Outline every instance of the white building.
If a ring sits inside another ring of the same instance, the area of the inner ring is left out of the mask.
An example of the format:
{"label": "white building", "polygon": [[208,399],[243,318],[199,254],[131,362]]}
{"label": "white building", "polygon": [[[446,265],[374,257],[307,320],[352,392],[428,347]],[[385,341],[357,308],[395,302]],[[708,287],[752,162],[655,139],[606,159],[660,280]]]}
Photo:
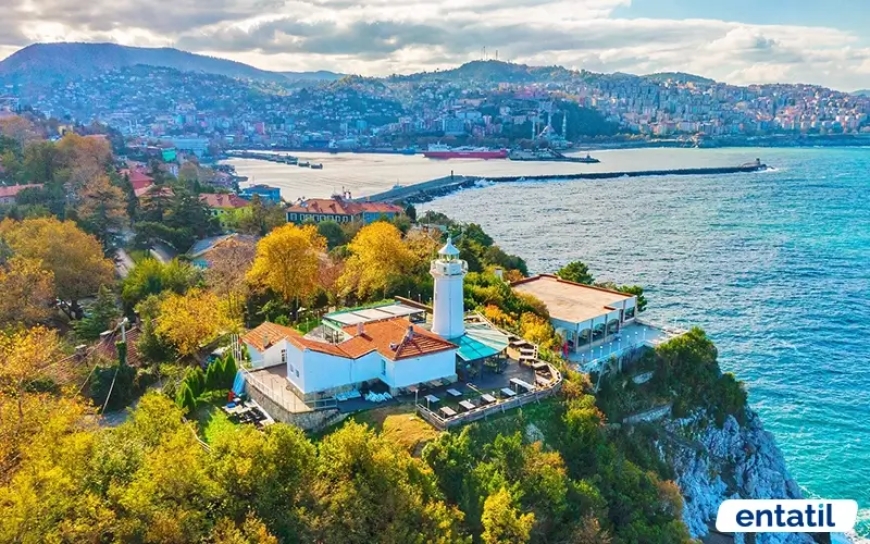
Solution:
{"label": "white building", "polygon": [[458,258],[459,252],[449,240],[429,269],[435,278],[435,285],[432,332],[411,322],[419,319],[420,310],[398,304],[362,310],[339,312],[326,316],[317,332],[304,335],[291,328],[267,322],[248,332],[241,339],[247,349],[253,369],[286,366],[286,378],[295,394],[305,402],[328,397],[379,381],[384,383],[394,396],[413,386],[438,380],[451,382],[456,380],[457,354],[461,360],[497,352],[502,344],[483,335],[483,340],[465,334],[463,287],[467,264]]}
{"label": "white building", "polygon": [[248,332],[242,339],[251,357],[254,369],[286,365],[286,374],[292,390],[304,401],[330,396],[379,381],[387,385],[393,395],[411,386],[436,380],[455,380],[457,346],[403,318],[394,318],[346,327],[339,334],[339,341],[334,342],[303,335],[291,328],[267,322]]}
{"label": "white building", "polygon": [[622,327],[634,320],[636,316],[637,301],[635,296],[603,288],[566,281],[548,273],[513,282],[512,287],[516,292],[530,294],[545,304],[556,332],[565,340],[570,351],[577,352],[603,342],[618,334]]}

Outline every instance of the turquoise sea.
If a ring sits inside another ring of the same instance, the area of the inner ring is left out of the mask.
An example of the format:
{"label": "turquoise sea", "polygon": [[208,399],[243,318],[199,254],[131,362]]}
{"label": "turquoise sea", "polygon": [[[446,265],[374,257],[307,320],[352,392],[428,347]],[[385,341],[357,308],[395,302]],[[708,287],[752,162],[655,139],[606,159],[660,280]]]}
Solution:
{"label": "turquoise sea", "polygon": [[418,207],[442,211],[459,220],[478,222],[508,251],[526,257],[532,272],[553,271],[572,259],[586,261],[600,279],[645,285],[650,301],[647,318],[660,322],[702,326],[719,345],[721,366],[746,382],[751,401],[782,448],[792,474],[811,497],[856,499],[862,508],[860,534],[870,535],[870,262],[870,149],[648,149],[591,151],[602,163],[593,165],[499,161],[430,161],[420,156],[300,153],[301,158],[323,163],[323,171],[254,160],[228,160],[253,182],[281,186],[283,198],[326,197],[344,187],[361,196],[446,175],[536,175],[591,171],[617,171],[735,165],[759,158],[776,169],[762,173],[718,176],[627,178],[600,181],[522,182],[467,189]]}
{"label": "turquoise sea", "polygon": [[[760,157],[775,170],[753,174],[693,177],[629,178],[602,181],[526,182],[493,185],[465,190],[423,205],[460,220],[480,223],[505,250],[525,257],[532,272],[549,272],[576,258],[588,263],[598,278],[645,285],[650,303],[647,318],[658,322],[701,325],[719,345],[721,366],[746,382],[752,404],[761,414],[766,428],[774,433],[793,475],[809,496],[856,499],[861,506],[858,534],[870,536],[870,230],[870,149],[661,150],[654,153],[694,158],[693,163],[728,164]],[[608,166],[619,171],[617,152]]]}

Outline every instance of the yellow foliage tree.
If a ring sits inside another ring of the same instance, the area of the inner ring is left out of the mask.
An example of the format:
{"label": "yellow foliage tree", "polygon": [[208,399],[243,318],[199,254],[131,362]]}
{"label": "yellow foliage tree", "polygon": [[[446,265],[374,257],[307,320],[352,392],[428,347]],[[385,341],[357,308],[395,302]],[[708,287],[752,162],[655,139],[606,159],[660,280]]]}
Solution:
{"label": "yellow foliage tree", "polygon": [[10,324],[18,323],[27,325],[44,320],[50,316],[53,299],[53,272],[41,268],[41,261],[14,256],[4,266],[0,266],[0,326]]}
{"label": "yellow foliage tree", "polygon": [[379,221],[362,228],[348,246],[351,256],[347,261],[345,271],[340,281],[343,293],[355,292],[358,298],[365,299],[381,291],[385,297],[387,289],[414,264],[414,256],[402,238],[401,232],[391,223]]}
{"label": "yellow foliage tree", "polygon": [[497,326],[510,329],[515,326],[515,320],[510,315],[503,311],[497,306],[491,304],[484,307],[484,317]]}
{"label": "yellow foliage tree", "polygon": [[6,243],[15,255],[28,259],[40,260],[42,268],[51,272],[54,277],[54,290],[57,297],[68,304],[68,308],[62,307],[71,317],[82,318],[82,312],[77,302],[87,296],[95,294],[101,286],[110,284],[114,277],[114,267],[111,261],[104,257],[102,248],[97,239],[81,230],[71,221],[62,222],[54,218],[31,218],[19,222],[9,219],[0,222],[0,239]]}
{"label": "yellow foliage tree", "polygon": [[326,249],[326,240],[318,234],[316,227],[311,225],[299,226],[288,224],[274,230],[258,242],[254,263],[247,276],[250,283],[258,287],[270,289],[281,297],[287,303],[295,302],[297,308],[299,302],[314,295],[318,287],[318,277],[321,265],[321,259]]}
{"label": "yellow foliage tree", "polygon": [[558,342],[553,328],[549,321],[531,312],[526,312],[520,317],[521,336],[527,340],[536,344],[545,349],[553,349],[558,347]]}
{"label": "yellow foliage tree", "polygon": [[485,544],[522,544],[530,541],[531,531],[535,521],[535,515],[531,513],[521,514],[510,491],[503,487],[498,491],[488,496],[484,503],[481,521],[484,529],[480,539]]}
{"label": "yellow foliage tree", "polygon": [[193,289],[182,295],[172,293],[160,302],[159,314],[155,328],[155,334],[174,347],[180,355],[187,357],[195,354],[201,346],[215,340],[221,332],[231,332],[237,328],[237,323],[228,317],[226,305],[212,292]]}
{"label": "yellow foliage tree", "polygon": [[31,384],[42,379],[51,379],[58,383],[66,383],[72,375],[72,365],[64,362],[60,342],[55,332],[42,327],[0,334],[0,406],[0,481],[5,481],[11,471],[27,453],[31,439],[45,427],[52,415],[62,407],[65,414],[71,417],[82,413],[83,408],[73,400],[60,398],[50,394],[29,392]]}

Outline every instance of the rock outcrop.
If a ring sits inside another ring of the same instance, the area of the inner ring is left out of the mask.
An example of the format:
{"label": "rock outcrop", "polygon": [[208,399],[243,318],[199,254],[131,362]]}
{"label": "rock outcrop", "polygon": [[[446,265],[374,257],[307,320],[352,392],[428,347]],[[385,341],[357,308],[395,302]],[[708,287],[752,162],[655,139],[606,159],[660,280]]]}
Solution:
{"label": "rock outcrop", "polygon": [[[742,425],[732,417],[728,417],[721,429],[716,426],[712,418],[704,413],[697,413],[690,418],[664,421],[667,438],[658,443],[660,454],[673,468],[684,498],[683,518],[692,536],[699,538],[706,535],[709,527],[715,520],[719,506],[723,500],[741,498],[748,499],[803,498],[801,490],[789,473],[782,454],[772,434],[764,430],[761,420],[755,412],[747,409],[746,421]],[[768,533],[756,535],[755,544],[812,544],[816,540],[805,534]],[[745,542],[744,536],[739,534],[734,536],[737,544]],[[849,542],[845,537],[838,535],[834,542]]]}

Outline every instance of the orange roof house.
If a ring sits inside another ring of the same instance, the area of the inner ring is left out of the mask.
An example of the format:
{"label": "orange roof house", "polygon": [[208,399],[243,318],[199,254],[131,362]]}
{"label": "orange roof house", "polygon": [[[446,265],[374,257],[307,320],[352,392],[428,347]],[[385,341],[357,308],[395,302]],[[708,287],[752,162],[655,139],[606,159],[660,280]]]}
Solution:
{"label": "orange roof house", "polygon": [[248,349],[254,368],[264,368],[287,365],[286,376],[292,388],[305,400],[356,388],[378,381],[383,382],[395,394],[408,387],[438,379],[455,379],[456,345],[402,318],[394,318],[346,327],[339,331],[328,331],[320,336],[310,334],[306,336],[291,328],[269,322],[263,323],[240,338]]}

